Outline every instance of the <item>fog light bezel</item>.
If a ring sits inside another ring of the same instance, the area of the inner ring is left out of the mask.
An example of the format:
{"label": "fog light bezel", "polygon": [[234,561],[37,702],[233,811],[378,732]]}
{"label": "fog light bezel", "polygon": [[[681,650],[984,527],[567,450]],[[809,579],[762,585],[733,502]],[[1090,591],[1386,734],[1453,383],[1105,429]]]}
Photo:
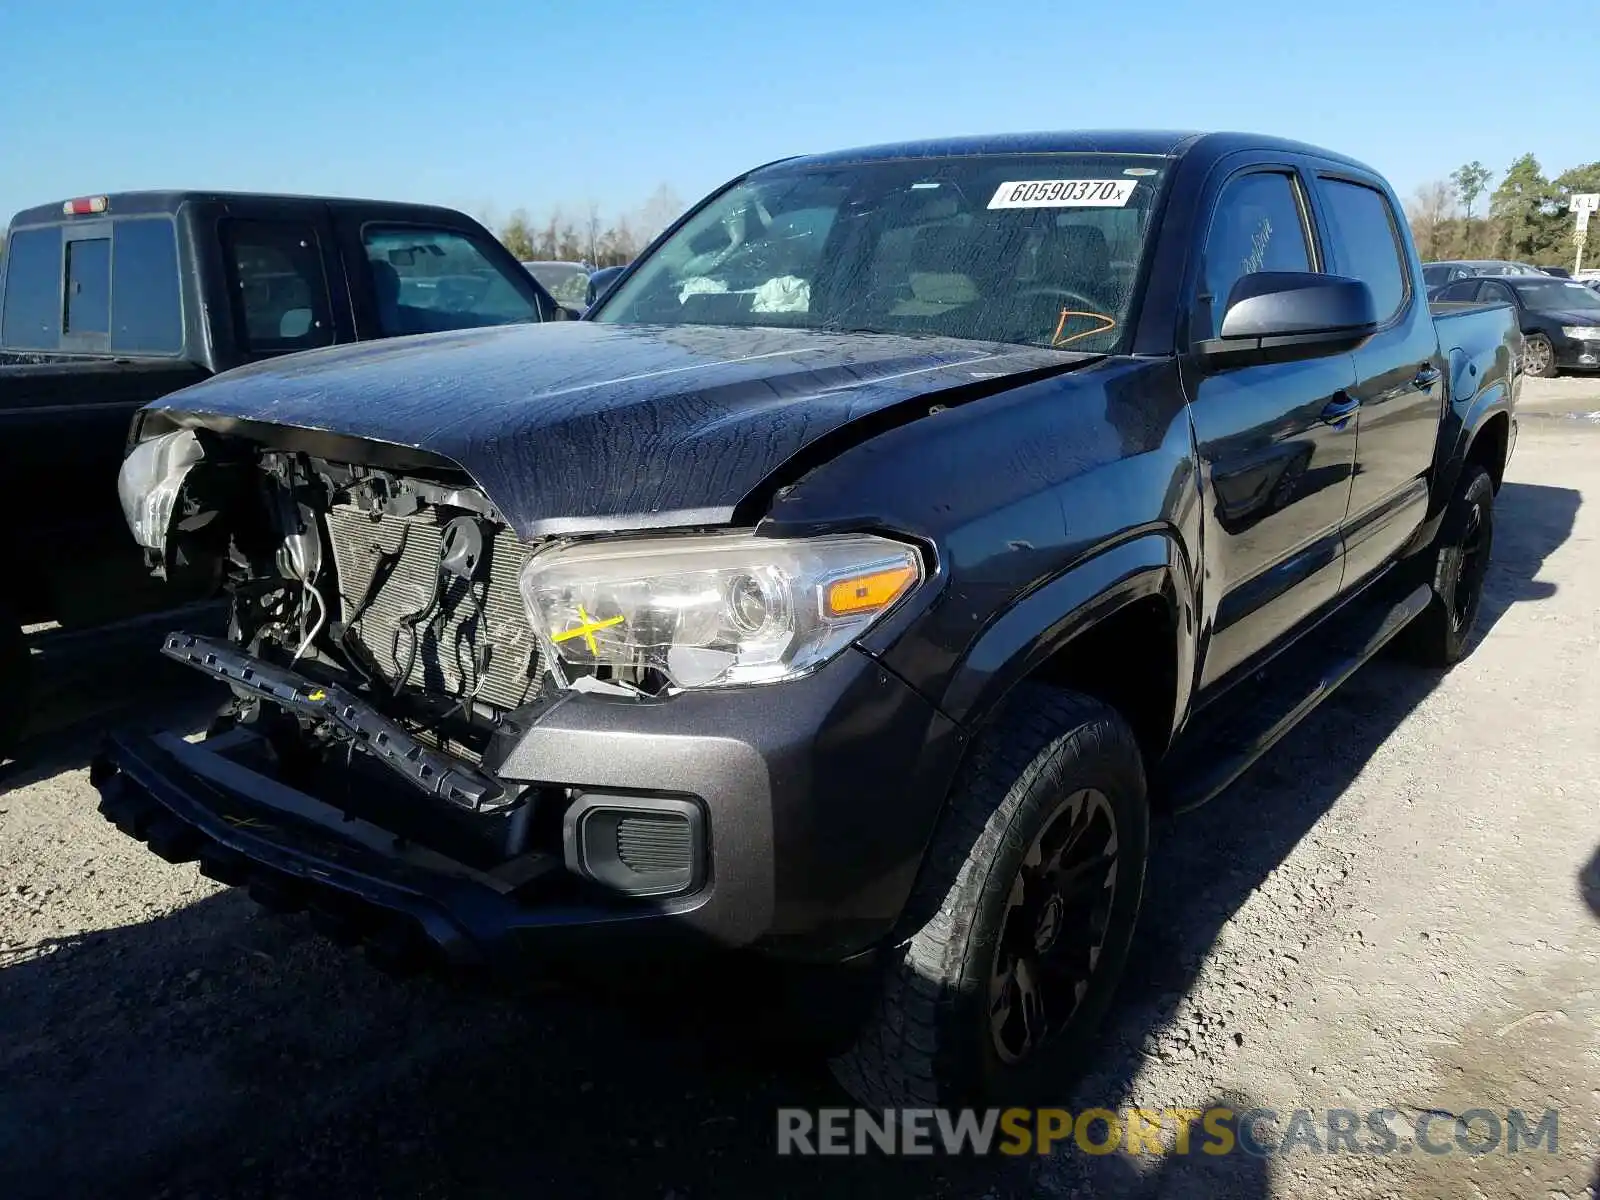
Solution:
{"label": "fog light bezel", "polygon": [[[630,899],[679,897],[702,889],[708,874],[709,855],[704,808],[698,800],[682,797],[633,795],[614,792],[584,792],[576,796],[563,814],[562,829],[563,855],[568,871]],[[659,816],[665,813],[682,819],[689,828],[690,859],[687,873],[679,871],[638,872],[624,864],[616,850],[616,827],[627,816]],[[598,850],[592,845],[594,838],[605,836],[606,846]]]}

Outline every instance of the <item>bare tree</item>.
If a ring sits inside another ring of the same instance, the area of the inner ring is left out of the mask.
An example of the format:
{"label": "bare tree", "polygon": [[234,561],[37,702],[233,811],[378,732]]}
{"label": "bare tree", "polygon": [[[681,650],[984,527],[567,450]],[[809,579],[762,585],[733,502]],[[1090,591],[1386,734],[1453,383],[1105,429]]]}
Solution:
{"label": "bare tree", "polygon": [[640,235],[645,241],[652,240],[669,226],[684,210],[685,206],[679,195],[667,184],[661,183],[643,205],[639,215]]}
{"label": "bare tree", "polygon": [[1406,213],[1420,256],[1425,260],[1436,260],[1445,256],[1444,243],[1451,233],[1450,225],[1455,214],[1455,200],[1449,182],[1438,180],[1420,186],[1406,205]]}
{"label": "bare tree", "polygon": [[588,211],[585,224],[586,252],[583,260],[593,265],[598,264],[599,250],[599,239],[602,226],[598,201],[590,200],[587,207]]}

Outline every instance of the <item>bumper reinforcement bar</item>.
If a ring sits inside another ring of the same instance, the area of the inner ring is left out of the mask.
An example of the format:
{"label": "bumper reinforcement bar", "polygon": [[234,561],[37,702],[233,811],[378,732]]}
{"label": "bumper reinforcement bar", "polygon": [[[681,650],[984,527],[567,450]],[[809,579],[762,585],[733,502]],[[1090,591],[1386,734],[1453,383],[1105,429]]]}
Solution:
{"label": "bumper reinforcement bar", "polygon": [[443,753],[428,748],[397,723],[382,715],[373,706],[334,686],[318,684],[291,671],[271,665],[220,640],[175,631],[167,636],[161,650],[168,657],[295,713],[328,722],[354,744],[427,793],[474,812],[493,811],[513,803],[515,799],[498,781]]}

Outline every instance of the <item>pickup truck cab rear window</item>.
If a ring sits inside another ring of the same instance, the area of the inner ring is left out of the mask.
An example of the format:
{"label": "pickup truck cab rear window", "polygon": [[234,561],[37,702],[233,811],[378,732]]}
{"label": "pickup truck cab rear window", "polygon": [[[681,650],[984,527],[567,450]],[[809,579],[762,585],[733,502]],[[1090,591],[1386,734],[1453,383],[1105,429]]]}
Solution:
{"label": "pickup truck cab rear window", "polygon": [[1406,300],[1408,274],[1402,262],[1399,237],[1389,203],[1382,193],[1368,186],[1341,180],[1324,178],[1319,181],[1339,273],[1361,280],[1369,285],[1380,322],[1386,322],[1398,312]]}
{"label": "pickup truck cab rear window", "polygon": [[380,331],[385,337],[535,321],[542,318],[534,299],[520,292],[472,239],[460,232],[422,227],[368,225],[363,231]]}
{"label": "pickup truck cab rear window", "polygon": [[750,173],[710,199],[591,311],[598,322],[776,327],[942,336],[1097,351],[1120,346],[1168,159],[1151,155],[1101,153],[957,154],[801,167],[782,164]]}
{"label": "pickup truck cab rear window", "polygon": [[0,317],[0,344],[9,350],[101,353],[108,350],[126,356],[172,356],[183,351],[184,334],[176,237],[172,218],[161,214],[95,222],[93,229],[72,223],[21,229],[12,234],[6,276],[4,310]]}

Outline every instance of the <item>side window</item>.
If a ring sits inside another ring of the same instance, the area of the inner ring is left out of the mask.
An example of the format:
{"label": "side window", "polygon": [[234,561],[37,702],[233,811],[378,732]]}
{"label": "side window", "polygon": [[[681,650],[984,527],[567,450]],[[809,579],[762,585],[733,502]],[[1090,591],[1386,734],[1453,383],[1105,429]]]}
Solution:
{"label": "side window", "polygon": [[1476,281],[1468,279],[1454,282],[1441,289],[1437,296],[1438,300],[1446,302],[1461,302],[1471,300],[1478,286]]}
{"label": "side window", "polygon": [[68,240],[66,244],[65,269],[66,289],[62,329],[63,336],[106,335],[110,329],[111,284],[111,240],[109,236]]}
{"label": "side window", "polygon": [[1477,297],[1478,302],[1513,304],[1513,297],[1509,289],[1504,285],[1499,283],[1486,281],[1481,284]]}
{"label": "side window", "polygon": [[243,350],[252,353],[292,352],[333,343],[329,296],[321,251],[315,230],[306,222],[231,220],[224,223],[222,242],[232,291],[235,329]]}
{"label": "side window", "polygon": [[386,337],[541,320],[542,316],[528,280],[528,291],[520,290],[468,235],[454,231],[406,226],[368,226],[363,232],[380,332]]}
{"label": "side window", "polygon": [[1436,266],[1424,266],[1423,271],[1424,284],[1431,288],[1444,283],[1454,277],[1452,269],[1448,267]]}
{"label": "side window", "polygon": [[8,349],[52,351],[59,349],[62,305],[62,232],[58,225],[15,231],[10,238],[0,265],[4,270],[3,309],[0,313],[0,344]]}
{"label": "side window", "polygon": [[1311,271],[1311,257],[1299,191],[1292,177],[1284,172],[1257,172],[1234,178],[1225,186],[1217,204],[1206,243],[1202,265],[1203,280],[1195,329],[1197,338],[1217,337],[1231,289],[1244,276],[1258,272]]}
{"label": "side window", "polygon": [[1387,198],[1374,188],[1339,180],[1323,179],[1319,183],[1329,224],[1333,252],[1340,273],[1362,280],[1371,289],[1380,323],[1388,320],[1398,312],[1407,297],[1407,277],[1401,254],[1401,245]]}
{"label": "side window", "polygon": [[113,250],[111,350],[134,354],[170,355],[182,351],[184,336],[175,232],[171,218],[161,218],[119,220],[114,227]]}

